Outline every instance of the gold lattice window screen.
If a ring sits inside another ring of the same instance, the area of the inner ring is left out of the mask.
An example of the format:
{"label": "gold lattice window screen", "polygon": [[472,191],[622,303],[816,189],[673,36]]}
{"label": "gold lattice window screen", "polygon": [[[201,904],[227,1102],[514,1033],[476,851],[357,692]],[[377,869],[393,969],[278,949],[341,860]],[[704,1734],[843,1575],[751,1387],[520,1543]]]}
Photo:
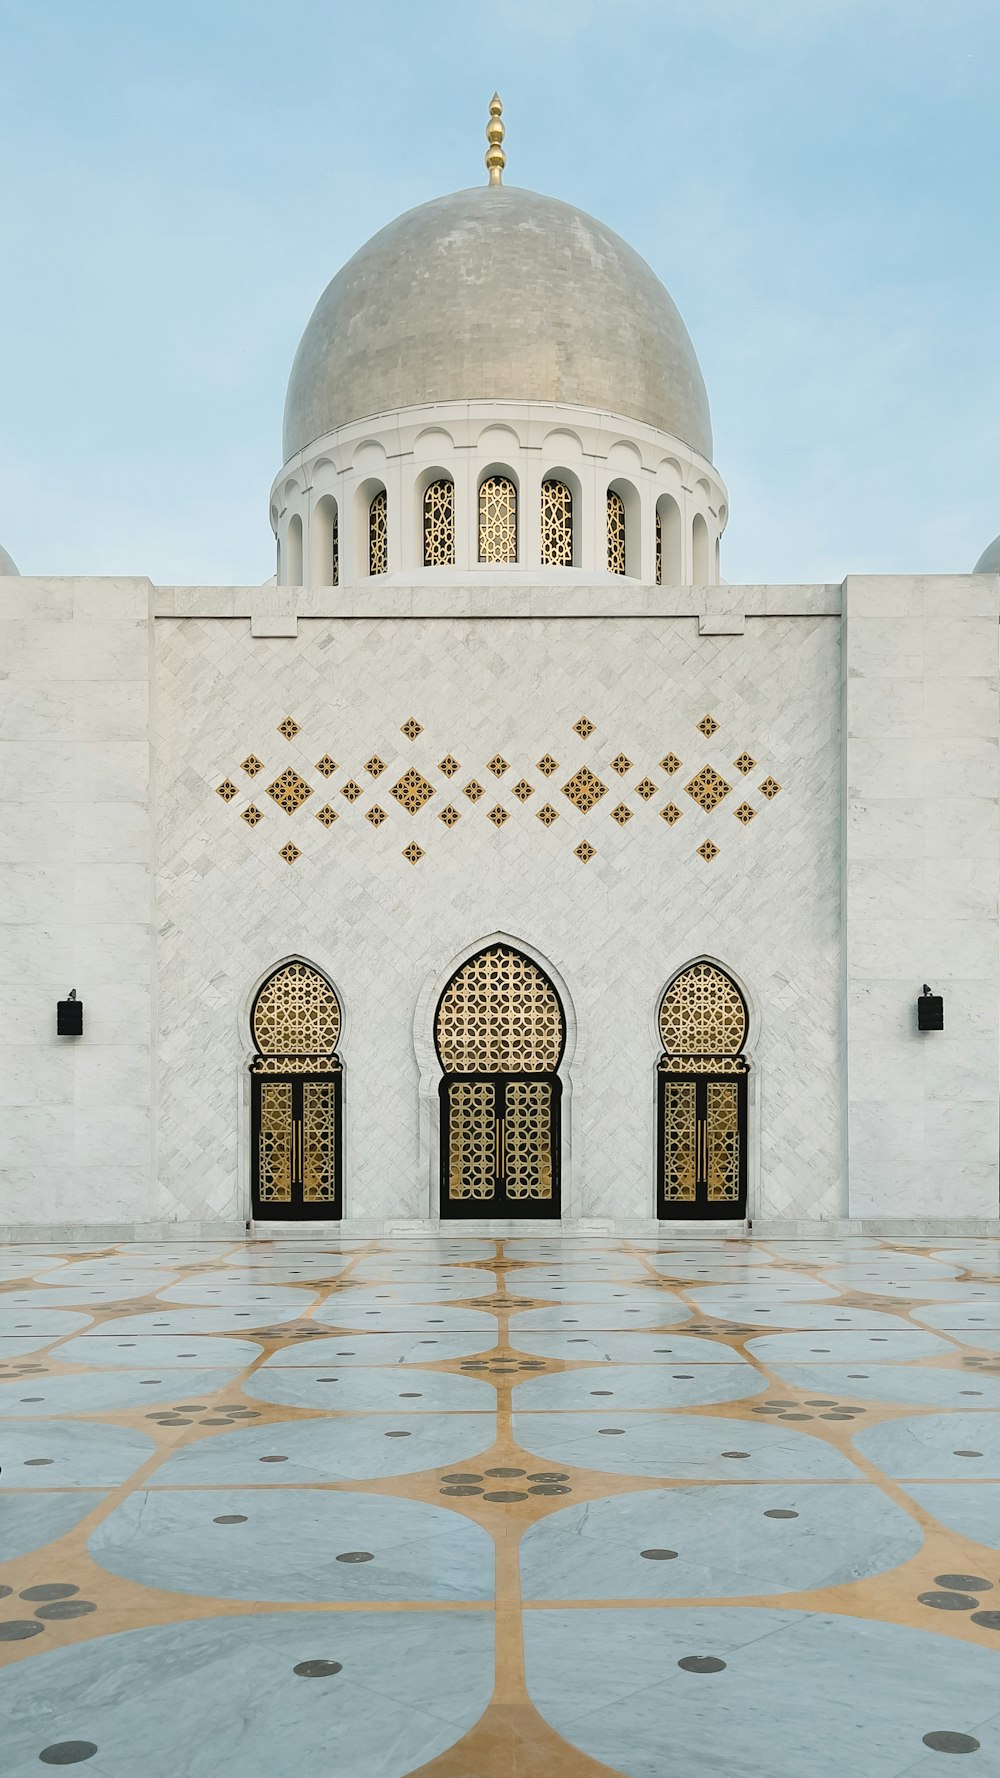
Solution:
{"label": "gold lattice window screen", "polygon": [[424,494],[423,507],[424,566],[455,566],[455,484],[449,479],[439,479],[429,485]]}
{"label": "gold lattice window screen", "polygon": [[478,954],[460,968],[444,992],[437,1013],[435,1037],[439,1057],[446,1072],[468,1074],[491,1073],[551,1073],[557,1070],[566,1034],[562,1010],[555,988],[539,967],[528,958],[506,946],[497,945]]}
{"label": "gold lattice window screen", "polygon": [[572,492],[568,485],[556,479],[546,479],[541,485],[541,566],[571,566],[573,562],[573,511]]}
{"label": "gold lattice window screen", "polygon": [[670,1054],[690,1056],[700,1055],[735,1056],[741,1052],[747,1036],[747,1014],[743,998],[730,978],[716,966],[707,962],[699,962],[685,969],[667,988],[660,1005],[659,1028],[664,1050]]}
{"label": "gold lattice window screen", "polygon": [[281,967],[271,976],[259,993],[252,1013],[252,1036],[257,1049],[261,1055],[289,1057],[298,1055],[321,1056],[334,1051],[340,1034],[341,1012],[337,997],[329,983],[314,969],[302,962],[292,962]]}
{"label": "gold lattice window screen", "polygon": [[622,575],[626,574],[626,512],[624,500],[615,490],[609,488],[607,496],[607,564],[609,572]]}
{"label": "gold lattice window screen", "polygon": [[481,563],[500,565],[516,563],[517,559],[517,491],[511,479],[500,476],[485,478],[479,489],[479,537],[478,556]]}
{"label": "gold lattice window screen", "polygon": [[369,509],[369,575],[385,574],[388,570],[388,529],[387,494],[385,489],[381,489],[376,492],[371,501]]}

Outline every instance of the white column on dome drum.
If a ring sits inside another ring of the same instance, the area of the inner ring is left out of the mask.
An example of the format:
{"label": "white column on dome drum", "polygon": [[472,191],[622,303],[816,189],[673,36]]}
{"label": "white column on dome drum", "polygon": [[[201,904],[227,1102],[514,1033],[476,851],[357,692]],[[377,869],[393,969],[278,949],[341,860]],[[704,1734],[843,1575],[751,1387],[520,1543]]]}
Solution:
{"label": "white column on dome drum", "polygon": [[525,453],[522,458],[518,504],[518,562],[527,569],[539,569],[541,561],[541,495],[542,467],[540,457],[535,453]]}
{"label": "white column on dome drum", "polygon": [[302,584],[303,554],[303,531],[301,515],[294,511],[289,517],[287,523],[282,580],[282,584],[297,586]]}
{"label": "white column on dome drum", "polygon": [[454,469],[456,512],[456,567],[467,572],[475,566],[477,558],[478,516],[477,481],[475,457],[469,449],[456,452]]}
{"label": "white column on dome drum", "polygon": [[710,576],[710,543],[707,523],[703,512],[696,511],[693,518],[691,531],[692,543],[691,583],[696,585],[709,584]]}
{"label": "white column on dome drum", "polygon": [[659,516],[661,529],[661,580],[664,585],[683,585],[682,572],[683,545],[681,511],[676,499],[671,494],[662,494],[656,505],[656,511]]}
{"label": "white column on dome drum", "polygon": [[323,586],[333,585],[333,533],[337,510],[336,498],[331,494],[324,493],[314,500],[309,536],[310,542],[307,570],[307,584]]}

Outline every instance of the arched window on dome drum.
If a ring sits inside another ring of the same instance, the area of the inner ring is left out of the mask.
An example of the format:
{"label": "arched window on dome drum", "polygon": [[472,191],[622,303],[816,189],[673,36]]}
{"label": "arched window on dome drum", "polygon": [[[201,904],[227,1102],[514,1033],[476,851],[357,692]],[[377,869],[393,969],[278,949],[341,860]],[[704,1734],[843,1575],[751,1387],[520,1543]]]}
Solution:
{"label": "arched window on dome drum", "polygon": [[517,560],[517,491],[513,481],[506,477],[496,475],[485,478],[479,487],[478,540],[478,558],[480,563],[498,565],[514,564]]}
{"label": "arched window on dome drum", "polygon": [[297,960],[278,966],[258,992],[251,1012],[250,1027],[256,1053],[251,1061],[252,1203],[254,1217],[281,1220],[338,1218],[342,1215],[341,1150],[342,1065],[336,1052],[341,1026],[341,1007],[332,985],[311,965]]}
{"label": "arched window on dome drum", "polygon": [[573,567],[573,508],[572,491],[567,484],[557,479],[550,478],[541,483],[541,565]]}
{"label": "arched window on dome drum", "polygon": [[388,567],[388,529],[387,494],[384,488],[377,491],[372,498],[369,509],[369,574],[374,576],[387,573]]}
{"label": "arched window on dome drum", "polygon": [[448,477],[431,482],[425,491],[423,498],[423,561],[425,567],[455,565],[455,485]]}
{"label": "arched window on dome drum", "polygon": [[740,1219],[746,1215],[747,1169],[747,1062],[743,1054],[748,1032],[748,1015],[745,1000],[733,980],[716,964],[700,960],[681,971],[666,989],[659,1007],[659,1029],[663,1050],[658,1067],[657,1139],[657,1216],[661,1219]]}
{"label": "arched window on dome drum", "polygon": [[622,496],[613,489],[609,489],[607,496],[607,566],[610,573],[623,575],[626,573],[626,508]]}

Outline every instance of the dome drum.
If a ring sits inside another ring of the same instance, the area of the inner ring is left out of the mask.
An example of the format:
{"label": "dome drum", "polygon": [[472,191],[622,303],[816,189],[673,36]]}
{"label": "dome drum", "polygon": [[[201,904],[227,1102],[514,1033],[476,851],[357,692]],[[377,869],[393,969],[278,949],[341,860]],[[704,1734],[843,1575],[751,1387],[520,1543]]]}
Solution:
{"label": "dome drum", "polygon": [[[729,512],[727,491],[709,461],[678,439],[656,428],[603,412],[537,402],[463,402],[413,408],[353,422],[317,441],[287,464],[271,489],[271,519],[278,543],[278,580],[284,584],[355,584],[371,577],[370,503],[385,490],[385,550],[378,570],[403,581],[527,577],[534,583],[620,579],[610,568],[608,546],[608,491],[618,491],[626,511],[624,578],[654,584],[717,583],[718,545]],[[479,521],[480,488],[491,477],[513,483],[517,538],[513,551],[482,552]],[[567,489],[572,531],[570,548],[555,557],[543,539],[543,485],[554,480]],[[445,505],[454,531],[450,549],[427,545],[426,492],[443,482],[451,484]],[[331,549],[331,522],[336,526],[336,547]]]}

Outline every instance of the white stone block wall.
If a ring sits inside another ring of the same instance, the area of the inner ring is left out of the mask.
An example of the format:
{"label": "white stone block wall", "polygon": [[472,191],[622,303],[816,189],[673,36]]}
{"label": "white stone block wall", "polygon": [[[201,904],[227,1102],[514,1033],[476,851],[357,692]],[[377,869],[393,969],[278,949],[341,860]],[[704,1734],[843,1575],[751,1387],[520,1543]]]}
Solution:
{"label": "white stone block wall", "polygon": [[[353,1219],[409,1218],[437,1213],[433,1004],[450,968],[496,932],[525,944],[567,987],[571,1058],[565,1093],[564,1216],[650,1218],[654,1207],[655,1009],[667,979],[688,960],[707,953],[732,968],[753,1004],[752,1212],[757,1216],[834,1217],[840,1209],[842,1116],[839,1072],[839,621],[812,588],[797,604],[808,616],[748,617],[743,633],[701,634],[698,615],[599,615],[606,592],[578,602],[576,616],[531,615],[531,594],[518,594],[519,617],[505,617],[502,593],[456,595],[455,606],[483,614],[455,616],[448,593],[422,601],[418,618],[403,591],[387,615],[299,617],[296,636],[252,635],[248,617],[163,617],[156,622],[160,975],[160,1159],[155,1215],[199,1222],[248,1215],[245,1084],[250,994],[268,968],[293,953],[317,962],[334,979],[345,1006],[346,1212]],[[733,790],[712,814],[701,811],[682,788],[705,762],[722,772]],[[288,817],[265,788],[289,764],[314,788],[304,807]],[[412,818],[389,792],[410,765],[434,783],[435,797]],[[609,787],[588,815],[575,809],[560,788],[584,764]],[[724,589],[732,610],[761,604],[760,590]],[[745,780],[731,762],[747,748],[759,763]],[[746,828],[732,814],[744,797],[760,812]],[[227,806],[214,789],[228,774],[241,791]],[[251,830],[239,815],[252,799],[266,818]],[[353,806],[339,793],[349,775],[365,787]],[[547,831],[534,812],[550,800],[560,819]],[[239,765],[253,751],[267,768],[252,780]],[[461,792],[473,776],[488,790],[475,806]],[[771,773],[783,787],[771,803],[756,788]],[[672,829],[658,813],[672,799],[685,813]],[[463,815],[449,831],[437,816],[449,800]],[[314,817],[327,800],[339,816],[327,832]],[[670,749],[685,762],[672,778],[658,764]],[[548,751],[561,763],[548,781],[535,764]],[[450,783],[437,765],[450,752],[462,765]],[[290,743],[276,729],[287,714],[302,725]],[[292,838],[303,855],[289,867],[277,853]],[[633,787],[647,773],[658,789],[646,803]],[[535,789],[524,806],[511,793],[522,775]],[[326,752],[339,762],[328,781],[314,767]],[[709,712],[721,726],[709,740],[695,726]],[[621,751],[634,763],[622,779],[609,766]],[[511,817],[497,830],[486,814],[498,802]],[[695,850],[708,837],[721,849],[709,864]],[[426,855],[414,866],[401,853],[414,838]],[[399,731],[411,715],[424,726],[415,742]],[[486,763],[500,752],[511,768],[497,779]],[[364,817],[376,803],[389,817],[377,830]],[[597,849],[585,865],[572,852],[585,839]],[[596,725],[586,741],[572,727],[583,715]],[[621,801],[633,811],[623,827],[609,813]],[[376,754],[388,769],[375,779],[364,766]],[[559,607],[548,588],[538,607]]]}
{"label": "white stone block wall", "polygon": [[[149,584],[147,580],[18,579],[4,580],[0,622],[0,1223],[131,1222],[149,1217],[151,1197],[151,1041],[154,971],[150,797]],[[56,1037],[56,1002],[75,987],[84,1004],[84,1034],[76,1039]]]}
{"label": "white stone block wall", "polygon": [[[998,583],[995,576],[850,578],[845,583],[844,780],[846,837],[844,942],[847,986],[850,1215],[857,1217],[996,1217],[998,1212],[998,1088],[1000,1084],[998,929],[1000,850],[998,730]],[[944,1033],[918,1033],[915,1001],[925,981],[944,997]]]}

